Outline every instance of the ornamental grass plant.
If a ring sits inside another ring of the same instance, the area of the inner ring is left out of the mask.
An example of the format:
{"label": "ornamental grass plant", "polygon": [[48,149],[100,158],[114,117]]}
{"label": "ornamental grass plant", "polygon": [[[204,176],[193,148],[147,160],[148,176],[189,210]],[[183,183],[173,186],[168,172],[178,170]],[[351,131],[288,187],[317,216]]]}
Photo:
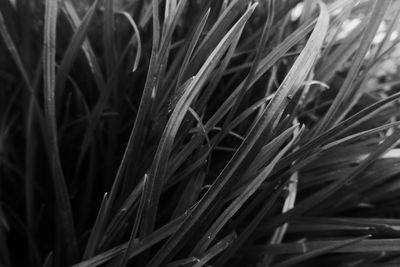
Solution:
{"label": "ornamental grass plant", "polygon": [[400,45],[400,2],[387,0],[117,0],[0,0],[0,266],[62,267],[129,266],[167,267],[190,266],[269,266],[273,267],[296,266],[400,266],[400,105]]}

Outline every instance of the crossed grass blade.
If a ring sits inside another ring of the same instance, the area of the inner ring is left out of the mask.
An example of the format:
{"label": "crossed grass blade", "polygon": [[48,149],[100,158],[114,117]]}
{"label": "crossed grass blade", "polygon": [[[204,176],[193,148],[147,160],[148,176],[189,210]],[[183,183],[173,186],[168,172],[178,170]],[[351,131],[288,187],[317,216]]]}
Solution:
{"label": "crossed grass blade", "polygon": [[[56,75],[56,83],[55,87],[56,95],[56,102],[58,109],[57,108],[59,114],[62,107],[61,103],[61,99],[64,93],[65,84],[67,79],[67,76],[75,60],[78,53],[84,45],[83,44],[86,38],[89,27],[92,20],[94,16],[94,12],[98,5],[99,1],[96,0],[92,5],[86,14],[79,26],[74,33],[68,46],[64,54]],[[86,42],[85,46],[88,48],[89,46]],[[87,55],[91,55],[90,51]],[[68,9],[71,10],[71,8]]]}
{"label": "crossed grass blade", "polygon": [[[105,81],[104,76],[101,69],[100,64],[92,46],[92,45],[87,37],[80,46],[83,51],[94,78],[99,91],[101,92],[105,90]],[[67,1],[63,1],[63,4],[61,8],[63,12],[70,24],[73,28],[75,33],[80,26],[82,22],[79,17],[78,13],[76,9],[71,1],[65,0]]]}

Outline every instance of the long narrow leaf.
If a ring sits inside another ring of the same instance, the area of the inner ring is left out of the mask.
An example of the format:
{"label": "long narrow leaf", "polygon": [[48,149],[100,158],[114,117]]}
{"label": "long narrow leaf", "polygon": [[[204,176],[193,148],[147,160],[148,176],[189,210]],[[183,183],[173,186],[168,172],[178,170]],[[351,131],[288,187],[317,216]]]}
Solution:
{"label": "long narrow leaf", "polygon": [[65,255],[65,261],[71,263],[76,260],[77,254],[77,244],[72,212],[67,188],[61,165],[58,146],[55,98],[55,89],[56,83],[55,76],[56,31],[58,8],[58,1],[47,0],[45,9],[44,48],[43,66],[44,68],[44,82],[45,110],[46,120],[49,127],[52,156],[50,157],[53,182],[56,200],[56,211],[59,230],[62,234],[62,239],[58,244],[57,257],[61,257],[61,253]]}

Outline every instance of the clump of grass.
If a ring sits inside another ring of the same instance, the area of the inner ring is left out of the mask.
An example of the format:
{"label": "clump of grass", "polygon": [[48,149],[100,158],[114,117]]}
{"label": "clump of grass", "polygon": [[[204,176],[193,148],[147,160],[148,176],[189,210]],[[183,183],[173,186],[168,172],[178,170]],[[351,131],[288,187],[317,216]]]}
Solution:
{"label": "clump of grass", "polygon": [[[400,216],[398,205],[400,163],[397,145],[400,138],[398,77],[394,55],[399,48],[398,26],[400,11],[400,3],[387,0],[356,1],[276,1],[272,0],[192,1],[185,0],[119,1],[105,0],[83,1],[52,1],[5,0],[0,2],[0,82],[2,86],[0,111],[0,265],[5,266],[261,266],[396,266],[400,261]],[[352,29],[342,28],[352,20],[362,21]],[[391,71],[381,72],[389,63]]]}

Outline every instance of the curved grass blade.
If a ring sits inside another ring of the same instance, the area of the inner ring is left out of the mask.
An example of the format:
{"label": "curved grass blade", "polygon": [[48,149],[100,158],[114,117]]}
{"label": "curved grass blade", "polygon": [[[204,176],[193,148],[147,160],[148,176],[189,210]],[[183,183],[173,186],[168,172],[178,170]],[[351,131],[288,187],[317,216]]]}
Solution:
{"label": "curved grass blade", "polygon": [[204,136],[204,137],[206,140],[208,147],[211,148],[211,142],[209,138],[206,130],[201,118],[200,117],[197,113],[196,111],[189,107],[188,111],[189,111],[192,116],[196,121],[198,125],[199,130],[201,131]]}
{"label": "curved grass blade", "polygon": [[[241,35],[238,35],[233,42],[230,47],[226,54],[222,60],[221,63],[216,72],[213,76],[210,83],[205,90],[205,92],[201,97],[196,104],[196,109],[199,110],[204,110],[206,107],[207,103],[209,103],[211,97],[215,91],[221,80],[224,72],[231,61],[233,57],[234,53],[237,49],[238,44],[240,40]],[[225,91],[223,88],[221,91]]]}
{"label": "curved grass blade", "polygon": [[142,226],[145,233],[149,234],[154,226],[157,210],[158,202],[164,182],[164,176],[167,170],[169,157],[172,150],[173,142],[179,128],[189,108],[191,103],[198,94],[217,64],[219,60],[223,55],[237,35],[240,34],[246,22],[254,10],[257,5],[252,5],[229,32],[224,37],[208,58],[178,102],[169,119],[159,143],[151,169],[148,186],[145,189],[145,193],[146,205],[144,211],[143,224]]}
{"label": "curved grass blade", "polygon": [[49,159],[51,162],[51,170],[54,187],[56,202],[57,225],[61,234],[61,240],[57,241],[56,257],[55,261],[59,263],[61,255],[64,255],[64,262],[71,263],[77,259],[77,242],[75,234],[75,230],[72,211],[67,188],[61,164],[57,138],[55,91],[56,79],[55,71],[56,37],[56,31],[58,8],[58,1],[46,0],[45,11],[44,40],[43,71],[44,79],[45,113],[50,139],[49,141],[51,149],[52,155]]}
{"label": "curved grass blade", "polygon": [[46,257],[43,264],[43,267],[50,267],[54,266],[54,251],[51,251]]}
{"label": "curved grass blade", "polygon": [[137,44],[137,50],[134,62],[134,65],[132,69],[132,72],[135,72],[137,69],[141,57],[142,51],[141,39],[139,29],[136,23],[130,14],[124,11],[118,11],[117,14],[121,14],[122,15],[128,20],[132,27],[135,33]]}
{"label": "curved grass blade", "polygon": [[388,129],[399,126],[400,125],[400,121],[396,121],[391,123],[385,124],[381,126],[353,134],[339,139],[329,143],[320,148],[323,150],[328,150],[340,145],[345,145],[345,144],[354,142],[354,140],[362,138],[372,134],[381,132]]}
{"label": "curved grass blade", "polygon": [[10,53],[21,74],[24,82],[27,87],[28,90],[33,97],[34,95],[34,91],[33,86],[30,80],[29,75],[24,65],[17,48],[9,32],[8,32],[2,12],[0,11],[0,33],[6,45],[6,46]]}
{"label": "curved grass blade", "polygon": [[111,0],[104,0],[104,9],[103,26],[104,36],[103,40],[104,44],[105,56],[107,78],[110,78],[112,72],[115,64],[116,53],[115,49],[114,36],[115,26],[114,11],[114,7],[115,1]]}
{"label": "curved grass blade", "polygon": [[[81,47],[86,57],[86,59],[96,82],[96,84],[100,92],[103,92],[105,89],[105,80],[98,61],[94,51],[91,44],[87,37],[81,45]],[[63,1],[62,10],[74,31],[76,31],[81,23],[79,16],[76,10],[70,0]]]}
{"label": "curved grass blade", "polygon": [[56,94],[56,102],[59,109],[62,108],[61,103],[61,98],[63,94],[68,74],[85,39],[91,22],[93,18],[94,12],[100,0],[96,0],[92,5],[86,14],[81,23],[73,35],[64,55],[57,72],[56,79],[56,85],[55,89],[57,93]]}
{"label": "curved grass blade", "polygon": [[104,223],[104,208],[105,204],[107,201],[107,193],[105,193],[101,204],[99,210],[97,217],[88,241],[83,255],[83,259],[87,259],[93,256],[95,253],[100,240],[101,240],[100,231],[102,228],[101,224]]}
{"label": "curved grass blade", "polygon": [[189,69],[185,73],[182,80],[185,80],[195,72],[201,65],[203,61],[202,59],[207,58],[207,56],[218,43],[219,38],[225,34],[231,26],[235,20],[237,16],[241,13],[246,5],[250,1],[246,0],[233,0],[229,5],[226,10],[225,9],[218,19],[199,45],[194,54],[192,59],[190,60]]}
{"label": "curved grass blade", "polygon": [[[383,252],[381,251],[389,252],[393,252],[398,251],[398,247],[400,244],[400,239],[365,239],[365,237],[357,243],[350,244],[336,249],[332,253],[362,253]],[[316,250],[322,247],[326,247],[331,246],[338,242],[343,242],[343,240],[337,241],[330,240],[326,241],[311,241],[303,243],[285,243],[277,245],[270,245],[262,249],[269,252],[269,253],[278,255],[304,253],[304,250],[311,251]],[[255,250],[259,250],[256,247]]]}
{"label": "curved grass blade", "polygon": [[[131,251],[134,245],[135,240],[141,221],[144,205],[145,205],[144,200],[144,191],[143,189],[141,196],[139,204],[139,208],[138,208],[133,227],[131,233],[130,238],[128,242],[127,247],[123,255],[120,263],[119,266],[124,267],[128,264],[128,259],[129,251]],[[147,174],[145,174],[144,179],[144,188],[146,184],[147,178]]]}
{"label": "curved grass blade", "polygon": [[117,213],[110,222],[103,236],[102,245],[103,247],[107,247],[111,243],[112,243],[114,239],[118,232],[122,231],[122,229],[127,223],[127,221],[132,215],[135,210],[135,207],[138,202],[137,201],[143,190],[146,175],[141,181],[135,188],[124,202]]}
{"label": "curved grass blade", "polygon": [[186,50],[185,56],[182,63],[178,73],[177,84],[177,88],[181,85],[183,77],[184,72],[187,68],[189,61],[198,42],[201,34],[202,33],[210,13],[210,9],[209,8],[202,18],[194,31],[193,35],[190,39],[190,44],[189,42],[188,47]]}
{"label": "curved grass blade", "polygon": [[[188,0],[181,0],[176,7],[171,11],[170,24],[164,26],[162,37],[160,43],[159,60],[158,64],[159,64],[158,77],[156,85],[154,87],[153,92],[155,96],[155,99],[153,103],[155,109],[157,106],[163,98],[163,95],[168,94],[169,90],[160,91],[160,87],[161,79],[163,79],[168,63],[169,56],[171,48],[171,42],[173,34],[184,9]],[[154,113],[154,109],[152,112]]]}

